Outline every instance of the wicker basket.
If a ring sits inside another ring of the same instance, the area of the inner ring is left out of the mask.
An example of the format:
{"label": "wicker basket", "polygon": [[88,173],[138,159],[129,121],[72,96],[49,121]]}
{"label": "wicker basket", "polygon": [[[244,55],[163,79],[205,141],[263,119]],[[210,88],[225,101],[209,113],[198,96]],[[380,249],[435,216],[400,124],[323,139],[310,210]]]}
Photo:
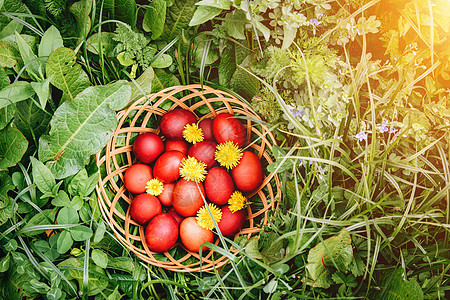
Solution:
{"label": "wicker basket", "polygon": [[[247,130],[247,141],[257,141],[249,147],[260,157],[264,167],[273,162],[266,149],[276,145],[275,138],[268,128],[252,120],[260,120],[259,116],[252,111],[249,106],[228,93],[205,86],[195,85],[172,87],[140,99],[128,108],[118,113],[118,125],[106,147],[102,152],[97,154],[97,164],[101,174],[97,189],[99,205],[104,218],[111,228],[119,241],[144,261],[150,264],[174,271],[183,272],[196,272],[201,270],[206,271],[222,266],[228,262],[227,258],[213,251],[203,253],[201,265],[199,255],[185,249],[181,243],[168,252],[158,254],[149,250],[145,242],[145,228],[137,224],[130,218],[129,205],[132,200],[132,196],[125,188],[123,184],[123,176],[128,167],[134,162],[134,156],[132,150],[132,143],[137,135],[144,132],[154,132],[159,134],[158,124],[161,117],[166,111],[180,107],[192,111],[199,117],[211,118],[221,112],[225,112],[248,117],[244,122]],[[247,207],[247,221],[240,233],[248,236],[257,235],[263,225],[268,223],[268,211],[276,208],[276,199],[281,196],[280,181],[276,174],[267,175],[258,190],[247,196],[253,204]],[[218,245],[218,239],[214,242]]]}

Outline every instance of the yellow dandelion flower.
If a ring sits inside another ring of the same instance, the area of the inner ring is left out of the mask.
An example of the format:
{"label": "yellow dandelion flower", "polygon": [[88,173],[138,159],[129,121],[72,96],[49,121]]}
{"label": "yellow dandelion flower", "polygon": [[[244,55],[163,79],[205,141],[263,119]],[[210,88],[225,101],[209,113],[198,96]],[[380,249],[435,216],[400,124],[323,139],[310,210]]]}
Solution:
{"label": "yellow dandelion flower", "polygon": [[207,208],[204,206],[199,209],[196,217],[197,223],[200,227],[211,230],[214,228],[214,224],[211,215],[214,219],[216,223],[220,222],[220,221],[222,217],[222,213],[220,209],[215,204],[209,203],[208,205],[211,212],[211,214],[209,213]]}
{"label": "yellow dandelion flower", "polygon": [[231,169],[237,166],[239,162],[243,155],[242,149],[239,148],[238,145],[230,141],[227,141],[227,142],[219,144],[216,148],[215,157],[216,161],[218,161],[221,166],[225,166],[227,169]]}
{"label": "yellow dandelion flower", "polygon": [[189,181],[202,182],[205,178],[207,173],[206,169],[207,165],[204,163],[199,161],[194,157],[189,157],[189,155],[187,159],[182,159],[180,167],[180,176],[185,179]]}
{"label": "yellow dandelion flower", "polygon": [[154,196],[158,196],[162,193],[164,189],[163,184],[162,182],[155,178],[149,180],[146,185],[146,193],[147,193]]}
{"label": "yellow dandelion flower", "polygon": [[199,128],[197,124],[193,123],[194,124],[187,124],[184,128],[183,133],[183,137],[186,141],[194,144],[198,142],[200,142],[204,140],[204,136],[201,128]]}
{"label": "yellow dandelion flower", "polygon": [[230,211],[233,213],[246,207],[247,204],[247,200],[240,191],[235,191],[230,197],[230,198],[228,201]]}

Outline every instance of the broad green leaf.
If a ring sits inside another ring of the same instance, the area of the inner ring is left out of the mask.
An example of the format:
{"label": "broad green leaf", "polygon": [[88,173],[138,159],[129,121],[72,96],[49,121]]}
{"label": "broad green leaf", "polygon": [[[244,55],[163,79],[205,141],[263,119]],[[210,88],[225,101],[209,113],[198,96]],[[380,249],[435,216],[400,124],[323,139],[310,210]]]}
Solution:
{"label": "broad green leaf", "polygon": [[171,86],[175,86],[180,84],[180,83],[177,77],[172,74],[168,73],[161,69],[157,69],[153,71],[155,75],[152,82],[151,91],[153,93],[158,92],[163,89]]}
{"label": "broad green leaf", "polygon": [[119,81],[109,85],[92,87],[88,88],[79,94],[73,101],[63,103],[56,111],[52,120],[52,128],[49,135],[41,136],[39,144],[39,159],[47,163],[57,179],[64,178],[74,174],[84,167],[85,161],[89,156],[98,152],[103,148],[111,137],[113,131],[117,125],[117,121],[115,111],[124,107],[129,101],[131,94],[131,86],[125,81]]}
{"label": "broad green leaf", "polygon": [[84,241],[90,238],[93,234],[92,230],[88,227],[81,225],[80,225],[68,229],[71,234],[72,238],[76,241]]}
{"label": "broad green leaf", "polygon": [[291,45],[295,38],[297,34],[297,29],[296,27],[284,25],[283,28],[283,35],[284,39],[283,40],[282,49],[287,49]]}
{"label": "broad green leaf", "polygon": [[189,28],[189,23],[193,16],[195,8],[194,4],[196,0],[176,0],[173,5],[167,8],[167,11],[165,25],[163,33],[160,38],[167,41],[172,39],[179,35],[185,30]]}
{"label": "broad green leaf", "polygon": [[[202,36],[197,36],[194,40],[193,58],[195,66],[200,67],[201,63],[204,53],[208,38],[204,35],[200,35]],[[217,48],[213,47],[209,47],[208,49],[207,47],[207,53],[205,62],[205,65],[210,65],[217,61],[219,57],[219,54]]]}
{"label": "broad green leaf", "polygon": [[14,189],[15,187],[12,180],[7,171],[0,171],[0,226],[7,222],[11,217],[11,210],[12,200],[8,195],[9,191]]}
{"label": "broad green leaf", "polygon": [[36,279],[31,279],[31,281],[26,283],[24,286],[26,290],[34,291],[35,292],[41,294],[46,293],[50,288],[48,285]]}
{"label": "broad green leaf", "polygon": [[130,83],[132,88],[132,91],[130,100],[129,104],[131,104],[142,97],[151,93],[152,91],[152,83],[155,77],[155,73],[152,67],[149,67],[135,80],[136,84],[133,82]]}
{"label": "broad green leaf", "polygon": [[82,208],[84,204],[84,199],[79,196],[75,196],[68,205],[77,211],[78,211]]}
{"label": "broad green leaf", "polygon": [[227,34],[232,37],[236,39],[245,39],[245,25],[246,19],[245,12],[241,10],[235,10],[235,11],[227,13],[225,17],[225,19],[222,24]]}
{"label": "broad green leaf", "polygon": [[198,6],[189,24],[189,26],[194,26],[202,24],[210,20],[219,15],[222,11],[222,10],[223,9],[209,6]]}
{"label": "broad green leaf", "polygon": [[219,80],[220,85],[227,87],[229,87],[230,82],[233,74],[235,73],[236,69],[236,65],[235,48],[234,44],[229,43],[226,47],[223,52],[220,63],[218,68]]}
{"label": "broad green leaf", "polygon": [[10,44],[0,40],[0,66],[2,67],[13,68],[17,63],[20,58],[14,50],[14,49]]}
{"label": "broad green leaf", "polygon": [[104,269],[107,267],[108,263],[108,255],[99,249],[94,249],[91,255],[92,259],[96,265]]}
{"label": "broad green leaf", "polygon": [[52,78],[51,83],[58,88],[63,91],[62,101],[73,100],[76,95],[91,85],[87,75],[78,63],[76,63],[76,53],[71,49],[62,47],[53,51],[48,58],[46,65],[46,72],[47,76]]}
{"label": "broad green leaf", "polygon": [[[89,278],[89,284],[88,295],[91,296],[98,294],[101,292],[103,292],[108,285],[109,281],[108,277],[104,275],[103,269],[93,264],[89,264],[89,271],[90,269]],[[58,264],[58,268],[59,267],[63,270],[67,270],[68,272],[67,279],[72,280],[73,279],[77,281],[80,289],[83,285],[83,269],[84,263],[83,259],[70,258]]]}
{"label": "broad green leaf", "polygon": [[0,108],[6,107],[7,105],[19,102],[27,99],[33,96],[35,92],[29,83],[25,81],[18,81],[13,84],[7,86],[0,91]]}
{"label": "broad green leaf", "polygon": [[134,59],[136,57],[132,56],[131,57],[127,55],[127,52],[123,51],[125,52],[122,52],[117,55],[117,59],[118,59],[120,64],[124,66],[130,66],[136,63]]}
{"label": "broad green leaf", "polygon": [[155,59],[151,65],[154,68],[165,68],[169,67],[172,63],[173,60],[171,56],[167,54],[163,54],[161,55]]}
{"label": "broad green leaf", "polygon": [[0,90],[1,90],[10,84],[10,80],[6,72],[3,67],[0,67]]}
{"label": "broad green leaf", "polygon": [[42,110],[44,110],[50,95],[50,77],[47,78],[46,77],[43,81],[37,82],[30,82],[31,86],[37,95],[39,99],[39,102],[41,106]]}
{"label": "broad green leaf", "polygon": [[195,5],[200,6],[207,6],[219,8],[229,10],[231,6],[233,3],[233,1],[227,0],[202,0],[196,3],[195,4]]}
{"label": "broad green leaf", "polygon": [[0,130],[1,130],[7,126],[14,116],[16,109],[16,108],[15,104],[11,104],[7,106],[0,109]]}
{"label": "broad green leaf", "polygon": [[384,283],[381,287],[380,291],[374,299],[395,300],[400,300],[404,299],[413,300],[419,300],[424,299],[424,295],[422,290],[418,282],[414,279],[408,280],[404,280],[403,276],[404,272],[403,268],[399,268],[393,272],[389,275],[384,276]]}
{"label": "broad green leaf", "polygon": [[63,47],[63,40],[61,35],[59,31],[56,27],[52,25],[45,32],[43,36],[39,45],[38,54],[41,57],[49,56],[51,52],[55,50],[60,47]]}
{"label": "broad green leaf", "polygon": [[74,3],[69,9],[74,16],[76,20],[76,24],[74,24],[76,27],[75,31],[76,31],[78,39],[77,44],[83,42],[86,38],[91,28],[91,19],[90,15],[92,8],[93,4],[93,0],[81,0]]}
{"label": "broad green leaf", "polygon": [[57,218],[57,223],[61,225],[64,224],[76,224],[80,221],[79,220],[78,214],[76,210],[70,207],[63,207],[59,212]]}
{"label": "broad green leaf", "polygon": [[42,193],[51,192],[56,183],[55,179],[49,168],[46,166],[41,162],[35,158],[34,157],[30,157],[30,158],[32,165],[32,172],[33,180],[36,185],[38,188]]}
{"label": "broad green leaf", "polygon": [[310,263],[305,266],[308,271],[310,278],[305,282],[308,284],[312,286],[312,287],[329,288],[332,282],[331,276],[330,269],[318,263]]}
{"label": "broad green leaf", "polygon": [[10,255],[8,252],[5,257],[3,257],[0,261],[0,273],[6,272],[9,268],[10,264]]}
{"label": "broad green leaf", "polygon": [[16,300],[20,300],[30,298],[32,297],[24,291],[23,286],[25,283],[30,281],[33,277],[28,273],[24,273],[22,274],[18,272],[18,268],[17,264],[10,261],[10,267],[8,271],[7,276],[0,276],[0,299]]}
{"label": "broad green leaf", "polygon": [[[51,209],[44,209],[42,213],[38,213],[35,215],[24,225],[23,229],[34,226],[41,225],[47,225],[52,224],[54,223],[57,210],[58,209],[55,208]],[[46,230],[34,230],[36,231],[32,231],[23,233],[23,235],[27,236],[31,236],[43,233]]]}
{"label": "broad green leaf", "polygon": [[26,151],[28,146],[28,142],[21,132],[15,128],[11,127],[7,127],[0,131],[0,169],[8,168],[14,166],[19,162]]}
{"label": "broad green leaf", "polygon": [[113,19],[118,20],[124,22],[128,24],[133,28],[135,27],[136,23],[136,4],[135,0],[104,0],[104,9],[113,15]]}
{"label": "broad green leaf", "polygon": [[43,60],[37,57],[33,50],[28,43],[24,40],[22,36],[16,32],[15,37],[16,35],[16,42],[21,56],[26,68],[27,73],[36,81],[44,80],[44,65]]}
{"label": "broad green leaf", "polygon": [[270,29],[265,26],[264,24],[259,21],[254,20],[255,27],[262,33],[267,43],[268,40],[269,42],[270,34]]}
{"label": "broad green leaf", "polygon": [[263,259],[263,255],[260,253],[259,248],[259,242],[257,238],[251,238],[245,248],[245,250],[246,254],[255,259]]}
{"label": "broad green leaf", "polygon": [[73,177],[68,186],[68,193],[74,196],[88,196],[93,190],[98,180],[98,173],[95,173],[89,177],[85,168],[83,168]]}
{"label": "broad green leaf", "polygon": [[18,129],[27,137],[32,139],[33,137],[37,139],[44,133],[47,132],[51,118],[51,115],[46,113],[37,105],[33,99],[28,99],[16,104],[15,107],[14,126]]}
{"label": "broad green leaf", "polygon": [[163,32],[166,15],[166,0],[153,0],[148,6],[145,13],[142,26],[144,30],[148,32],[152,31],[152,39],[157,39]]}
{"label": "broad green leaf", "polygon": [[60,234],[57,241],[57,249],[58,253],[63,254],[64,254],[71,249],[73,244],[73,240],[70,233],[66,230],[63,230]]}
{"label": "broad green leaf", "polygon": [[103,32],[99,33],[96,33],[90,36],[87,41],[87,50],[95,54],[99,55],[100,45],[101,45],[102,52],[105,56],[109,57],[113,57],[113,53],[114,49],[117,44],[117,42],[112,38],[116,35],[115,34],[111,32]]}
{"label": "broad green leaf", "polygon": [[9,252],[14,251],[18,248],[18,244],[16,240],[15,239],[11,239],[5,244],[4,245],[4,250]]}
{"label": "broad green leaf", "polygon": [[47,300],[58,300],[62,298],[62,291],[60,288],[56,287],[53,287],[47,292],[46,297],[47,295]]}
{"label": "broad green leaf", "polygon": [[119,285],[117,285],[114,290],[107,298],[107,300],[119,300],[123,298],[124,297],[120,294],[119,289]]}
{"label": "broad green leaf", "polygon": [[[0,39],[4,37],[9,35],[14,34],[15,31],[20,32],[23,25],[22,25],[18,22],[14,20],[12,22],[9,17],[2,14],[0,14],[0,29],[3,34],[4,35],[0,34]],[[23,1],[11,0],[4,0],[2,9],[1,10],[2,12],[17,13],[22,13],[26,14],[27,10],[25,4],[21,2]],[[13,22],[16,24],[9,29],[13,31],[4,32],[6,28],[10,26],[7,26],[12,23]]]}
{"label": "broad green leaf", "polygon": [[16,20],[11,20],[5,27],[4,26],[0,32],[0,39],[1,39],[14,34],[17,32],[19,33],[21,32],[23,28],[23,24],[19,22]]}
{"label": "broad green leaf", "polygon": [[271,294],[275,292],[278,285],[278,281],[274,278],[266,284],[263,289],[264,292],[268,294]]}
{"label": "broad green leaf", "polygon": [[110,257],[108,260],[108,268],[112,269],[119,270],[130,273],[131,274],[135,271],[135,267],[133,261],[130,257]]}
{"label": "broad green leaf", "polygon": [[93,241],[94,243],[98,243],[103,239],[105,232],[106,232],[104,222],[100,223],[95,232]]}
{"label": "broad green leaf", "polygon": [[[237,68],[235,73],[234,73],[230,83],[230,87],[236,92],[245,98],[249,100],[258,93],[260,85],[258,79],[254,77],[244,70]],[[240,66],[246,67],[251,59],[247,57]]]}

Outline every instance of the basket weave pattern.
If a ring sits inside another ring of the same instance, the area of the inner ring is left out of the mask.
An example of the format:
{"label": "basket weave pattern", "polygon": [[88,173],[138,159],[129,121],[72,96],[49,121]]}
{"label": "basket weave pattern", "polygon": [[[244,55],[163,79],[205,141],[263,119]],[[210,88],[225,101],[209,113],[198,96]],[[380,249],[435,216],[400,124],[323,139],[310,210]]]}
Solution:
{"label": "basket weave pattern", "polygon": [[[249,147],[261,160],[264,167],[273,162],[267,150],[277,143],[272,133],[263,125],[258,124],[253,120],[261,120],[259,116],[245,103],[228,93],[205,86],[195,85],[171,87],[139,99],[126,110],[121,111],[117,114],[118,125],[106,147],[105,151],[97,154],[97,164],[102,175],[97,186],[97,192],[100,209],[105,220],[112,229],[119,241],[144,261],[150,264],[174,271],[185,272],[195,272],[200,271],[200,255],[186,250],[181,243],[178,243],[175,250],[159,254],[152,252],[145,243],[145,228],[139,225],[130,218],[129,209],[133,195],[126,190],[123,184],[123,177],[125,172],[135,161],[132,149],[132,143],[138,134],[146,132],[153,132],[159,135],[159,128],[155,126],[166,112],[161,106],[167,107],[168,100],[173,102],[169,110],[181,107],[190,110],[199,117],[212,118],[221,112],[227,112],[235,115],[248,117],[243,123],[247,132],[247,141],[254,142]],[[245,196],[252,202],[259,201],[258,210],[252,209],[253,205],[248,205],[246,223],[240,233],[250,237],[259,233],[262,225],[268,225],[268,211],[275,209],[276,199],[281,197],[280,182],[276,173],[264,177],[263,183],[254,193]],[[225,256],[220,256],[213,251],[207,251],[202,254],[201,270],[206,271],[222,266],[229,261]],[[214,242],[218,244],[218,239]]]}

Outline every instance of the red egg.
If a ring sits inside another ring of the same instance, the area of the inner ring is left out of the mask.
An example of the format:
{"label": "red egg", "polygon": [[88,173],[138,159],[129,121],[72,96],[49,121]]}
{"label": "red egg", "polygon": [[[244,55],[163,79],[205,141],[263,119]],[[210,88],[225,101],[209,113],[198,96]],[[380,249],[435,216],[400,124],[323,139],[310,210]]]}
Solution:
{"label": "red egg", "polygon": [[143,164],[134,164],[127,169],[124,176],[124,184],[128,191],[135,194],[140,194],[146,192],[146,185],[149,180],[153,179],[152,173],[152,169],[150,166]]}
{"label": "red egg", "polygon": [[163,191],[158,197],[158,198],[163,205],[166,206],[171,206],[172,204],[172,196],[173,190],[175,186],[175,183],[164,183],[163,186]]}
{"label": "red egg", "polygon": [[234,191],[234,184],[231,175],[224,169],[220,167],[214,167],[209,170],[204,182],[206,195],[209,200],[214,203],[219,205],[223,205],[227,203],[231,195]]}
{"label": "red egg", "polygon": [[246,132],[245,128],[239,120],[232,115],[228,113],[220,113],[214,118],[213,123],[213,134],[218,144],[219,143],[223,143],[227,141],[231,141],[236,144],[236,142],[241,149],[245,144],[246,136]]}
{"label": "red egg", "polygon": [[202,130],[204,138],[204,140],[209,140],[214,141],[213,130],[213,119],[207,118],[208,119],[204,119],[199,122],[198,127]]}
{"label": "red egg", "polygon": [[[180,225],[180,237],[183,244],[189,251],[196,252],[198,253],[200,247],[203,243],[208,242],[213,243],[213,234],[211,230],[205,229],[198,225],[195,217],[188,217],[183,220]],[[202,251],[206,251],[209,249],[203,245]]]}
{"label": "red egg", "polygon": [[194,216],[199,209],[204,205],[204,202],[202,196],[205,197],[205,191],[202,183],[197,183],[192,181],[188,181],[184,179],[180,179],[177,183],[174,189],[172,199],[172,204],[177,213],[185,217]]}
{"label": "red egg", "polygon": [[163,135],[168,139],[179,140],[183,140],[183,135],[184,127],[188,124],[196,123],[197,118],[192,112],[187,110],[178,108],[168,112],[165,114],[163,116],[160,123],[160,129]]}
{"label": "red egg", "polygon": [[164,213],[156,216],[149,222],[145,231],[145,236],[147,244],[151,251],[158,252],[165,252],[169,250],[176,244],[179,234],[179,227],[175,219],[171,215]]}
{"label": "red egg", "polygon": [[143,225],[147,224],[152,218],[162,212],[161,204],[159,200],[154,196],[144,193],[136,196],[132,201],[130,208],[130,214],[133,220],[137,222],[138,224]]}
{"label": "red egg", "polygon": [[137,159],[143,163],[149,164],[158,158],[158,156],[162,154],[164,150],[164,144],[159,136],[154,133],[147,132],[149,133],[144,133],[139,135],[135,140],[133,144],[133,151]]}
{"label": "red egg", "polygon": [[188,156],[193,157],[195,157],[197,160],[202,162],[206,164],[208,169],[215,165],[216,161],[215,160],[215,153],[217,144],[215,142],[208,140],[204,140],[204,141],[193,144],[189,149],[188,154]]}
{"label": "red egg", "polygon": [[175,210],[172,206],[168,211],[167,213],[170,214],[177,222],[179,226],[180,224],[184,219],[184,217],[180,216]]}
{"label": "red egg", "polygon": [[231,237],[238,233],[243,226],[245,222],[246,214],[245,210],[241,209],[233,213],[229,208],[229,204],[221,208],[222,213],[222,217],[218,224],[218,226],[222,234],[222,235],[226,236]]}
{"label": "red egg", "polygon": [[162,154],[156,161],[153,169],[153,173],[154,177],[158,179],[164,183],[170,183],[176,181],[180,177],[179,170],[182,159],[187,157],[184,154],[178,151],[170,151]]}
{"label": "red egg", "polygon": [[231,170],[231,174],[237,189],[243,192],[248,193],[255,191],[261,184],[263,180],[263,172],[261,163],[259,158],[252,152],[248,151],[244,151],[241,159],[239,163],[236,167]]}
{"label": "red egg", "polygon": [[178,151],[183,153],[183,154],[187,155],[188,151],[189,145],[186,141],[182,140],[166,140],[164,144],[165,148],[164,152],[173,151]]}

